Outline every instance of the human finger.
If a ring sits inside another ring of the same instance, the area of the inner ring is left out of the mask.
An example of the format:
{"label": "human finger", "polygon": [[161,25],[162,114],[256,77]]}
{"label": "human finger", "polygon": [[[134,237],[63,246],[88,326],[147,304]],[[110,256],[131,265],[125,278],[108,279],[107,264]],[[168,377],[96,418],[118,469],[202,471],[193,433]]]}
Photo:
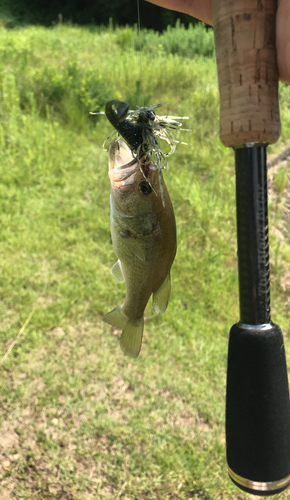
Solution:
{"label": "human finger", "polygon": [[156,0],[147,0],[161,7],[180,12],[185,13],[203,21],[208,24],[212,25],[212,1],[210,0]]}

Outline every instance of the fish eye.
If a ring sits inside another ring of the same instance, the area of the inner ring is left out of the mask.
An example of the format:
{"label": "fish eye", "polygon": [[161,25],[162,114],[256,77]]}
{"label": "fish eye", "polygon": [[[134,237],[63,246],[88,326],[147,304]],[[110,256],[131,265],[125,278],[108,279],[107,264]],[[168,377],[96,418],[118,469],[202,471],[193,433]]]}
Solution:
{"label": "fish eye", "polygon": [[139,190],[145,195],[149,195],[152,191],[152,187],[150,185],[147,181],[141,181],[138,186]]}

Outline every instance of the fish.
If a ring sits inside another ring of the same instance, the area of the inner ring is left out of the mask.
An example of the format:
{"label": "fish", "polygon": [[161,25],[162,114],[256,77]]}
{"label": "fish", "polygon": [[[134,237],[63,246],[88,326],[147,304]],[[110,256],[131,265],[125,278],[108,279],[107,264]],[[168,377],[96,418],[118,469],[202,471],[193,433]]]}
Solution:
{"label": "fish", "polygon": [[141,349],[144,325],[144,311],[151,295],[153,294],[153,308],[156,313],[161,314],[165,312],[169,301],[171,289],[170,272],[176,253],[176,225],[173,207],[166,186],[163,180],[163,192],[165,199],[165,207],[162,203],[159,180],[159,169],[145,153],[142,158],[137,158],[123,140],[118,139],[111,141],[109,148],[109,175],[111,184],[110,205],[111,209],[110,222],[113,248],[118,260],[111,269],[111,273],[118,283],[126,282],[126,295],[123,304],[117,307],[103,317],[103,321],[116,328],[123,330],[119,340],[122,351],[127,355],[133,358],[137,358]]}

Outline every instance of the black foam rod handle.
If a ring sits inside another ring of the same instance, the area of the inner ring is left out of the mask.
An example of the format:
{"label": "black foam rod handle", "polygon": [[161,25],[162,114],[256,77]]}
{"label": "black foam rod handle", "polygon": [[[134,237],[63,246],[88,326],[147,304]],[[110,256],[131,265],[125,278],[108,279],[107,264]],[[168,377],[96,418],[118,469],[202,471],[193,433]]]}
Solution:
{"label": "black foam rod handle", "polygon": [[259,495],[272,495],[285,489],[290,484],[290,410],[288,380],[282,332],[278,326],[273,324],[258,327],[247,328],[236,324],[231,328],[229,343],[226,406],[226,424],[227,458],[229,475],[237,486],[247,492]]}

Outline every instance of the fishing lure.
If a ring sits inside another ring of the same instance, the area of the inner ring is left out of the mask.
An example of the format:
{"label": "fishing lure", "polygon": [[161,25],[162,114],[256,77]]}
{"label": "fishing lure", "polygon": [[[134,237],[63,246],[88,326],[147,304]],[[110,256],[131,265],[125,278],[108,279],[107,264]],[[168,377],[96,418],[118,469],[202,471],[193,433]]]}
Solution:
{"label": "fishing lure", "polygon": [[[162,186],[162,180],[161,169],[167,167],[167,157],[173,154],[176,148],[176,144],[187,144],[187,143],[176,140],[172,131],[182,130],[183,131],[188,131],[190,130],[181,128],[182,123],[178,122],[179,119],[188,119],[189,117],[160,116],[156,115],[154,110],[168,103],[164,103],[153,106],[145,107],[139,107],[135,111],[129,110],[129,104],[118,100],[112,100],[106,103],[105,112],[91,113],[92,114],[105,114],[108,119],[115,129],[109,135],[104,142],[103,146],[106,150],[106,143],[112,136],[116,132],[126,141],[130,148],[133,155],[139,160],[146,154],[147,160],[154,162],[157,166],[159,173],[159,181],[163,207],[165,204],[164,194]],[[169,144],[170,148],[169,152],[163,152],[160,145],[160,140],[164,140]]]}

